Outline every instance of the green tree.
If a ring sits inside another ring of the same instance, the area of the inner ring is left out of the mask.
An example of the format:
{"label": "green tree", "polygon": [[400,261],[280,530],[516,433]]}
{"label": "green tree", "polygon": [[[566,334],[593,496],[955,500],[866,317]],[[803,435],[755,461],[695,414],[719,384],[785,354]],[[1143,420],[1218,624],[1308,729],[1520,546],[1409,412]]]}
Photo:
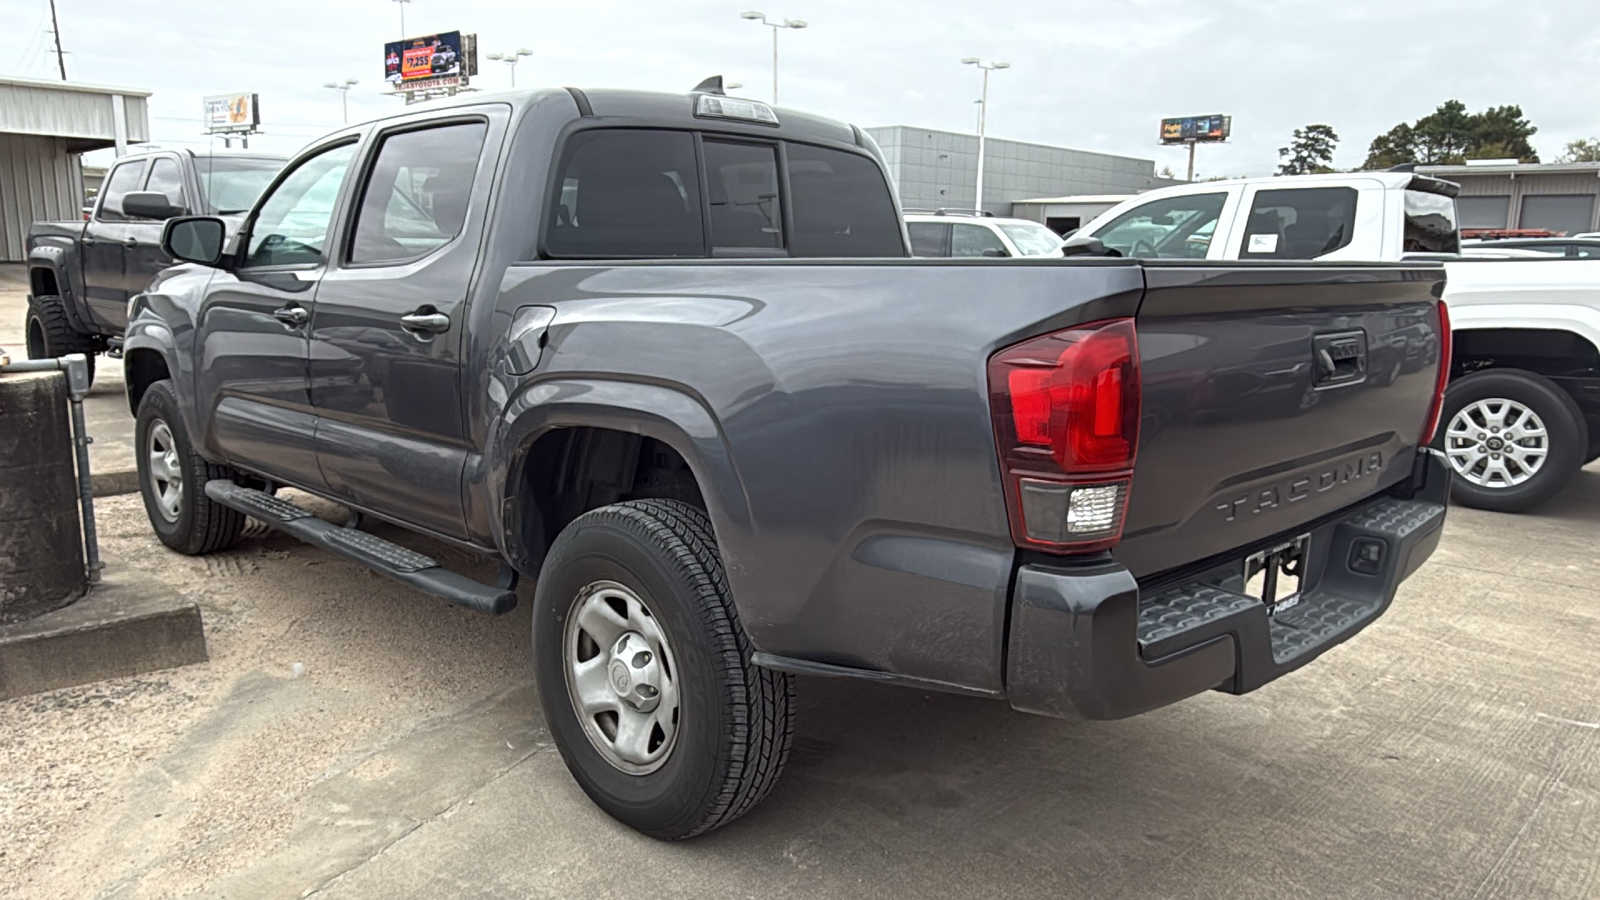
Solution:
{"label": "green tree", "polygon": [[1339,139],[1331,126],[1324,124],[1311,124],[1293,131],[1291,145],[1279,149],[1281,162],[1277,175],[1301,175],[1332,171],[1332,158]]}
{"label": "green tree", "polygon": [[1568,142],[1562,154],[1557,157],[1555,161],[1561,163],[1594,162],[1600,162],[1600,138],[1581,138]]}
{"label": "green tree", "polygon": [[1411,123],[1402,123],[1371,141],[1365,169],[1382,169],[1405,163],[1430,165],[1459,164],[1468,159],[1515,158],[1524,162],[1537,162],[1539,158],[1529,139],[1538,130],[1524,116],[1520,106],[1510,105],[1490,108],[1478,113],[1469,113],[1464,104],[1457,100],[1450,100],[1439,106],[1434,112]]}

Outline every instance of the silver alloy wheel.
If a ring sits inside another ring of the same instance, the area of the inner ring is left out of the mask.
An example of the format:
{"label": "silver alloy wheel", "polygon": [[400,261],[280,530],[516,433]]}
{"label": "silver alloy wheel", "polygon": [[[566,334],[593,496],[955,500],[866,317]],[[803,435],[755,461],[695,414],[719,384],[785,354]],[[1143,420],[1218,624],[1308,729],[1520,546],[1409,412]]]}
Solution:
{"label": "silver alloy wheel", "polygon": [[1549,451],[1549,437],[1544,423],[1530,408],[1516,401],[1502,398],[1486,398],[1467,405],[1453,417],[1447,428],[1444,445],[1445,451],[1456,473],[1474,485],[1494,489],[1516,487],[1528,481],[1542,468]]}
{"label": "silver alloy wheel", "polygon": [[567,615],[563,648],[568,695],[586,735],[602,757],[619,770],[632,775],[646,775],[659,769],[668,758],[680,727],[679,691],[676,683],[677,665],[662,625],[633,590],[615,581],[598,581],[580,589]]}
{"label": "silver alloy wheel", "polygon": [[156,418],[152,423],[147,437],[148,479],[151,496],[155,499],[157,508],[166,521],[176,523],[179,517],[184,489],[183,472],[174,436],[165,422]]}

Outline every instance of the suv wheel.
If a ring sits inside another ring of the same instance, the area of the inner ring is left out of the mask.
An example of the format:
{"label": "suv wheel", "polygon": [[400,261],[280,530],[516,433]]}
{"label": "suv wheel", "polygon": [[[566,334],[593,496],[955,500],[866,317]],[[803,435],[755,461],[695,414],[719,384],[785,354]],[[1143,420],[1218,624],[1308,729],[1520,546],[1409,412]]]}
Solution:
{"label": "suv wheel", "polygon": [[150,385],[142,396],[136,418],[135,455],[141,492],[151,525],[161,541],[170,548],[187,555],[199,555],[228,548],[235,543],[245,525],[245,515],[209,500],[204,491],[206,482],[213,479],[235,480],[238,473],[230,467],[212,464],[196,453],[185,429],[170,381],[162,380]]}
{"label": "suv wheel", "polygon": [[1454,471],[1452,498],[1465,506],[1508,512],[1521,512],[1533,508],[1558,492],[1584,462],[1589,440],[1585,424],[1572,398],[1547,379],[1529,371],[1491,368],[1454,381],[1448,389],[1435,446],[1444,451]]}
{"label": "suv wheel", "polygon": [[730,596],[709,520],[700,509],[675,500],[637,500],[599,508],[576,519],[557,536],[539,576],[534,608],[533,643],[540,696],[548,726],[573,777],[596,804],[622,823],[660,839],[685,839],[730,822],[756,805],[771,790],[788,757],[794,718],[792,677],[757,667]]}
{"label": "suv wheel", "polygon": [[89,381],[94,379],[96,357],[99,347],[95,338],[78,332],[72,328],[61,298],[53,295],[29,297],[25,323],[26,350],[30,359],[59,358],[76,352],[86,355]]}

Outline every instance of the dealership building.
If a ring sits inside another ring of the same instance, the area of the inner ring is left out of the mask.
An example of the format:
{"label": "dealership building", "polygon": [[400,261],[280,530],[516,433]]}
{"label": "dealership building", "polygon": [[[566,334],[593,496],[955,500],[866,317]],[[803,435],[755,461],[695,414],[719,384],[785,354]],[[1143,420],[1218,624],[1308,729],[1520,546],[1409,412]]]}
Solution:
{"label": "dealership building", "polygon": [[0,263],[24,261],[26,232],[33,221],[80,219],[85,195],[80,153],[115,146],[120,156],[129,144],[149,141],[148,91],[19,78],[0,78]]}
{"label": "dealership building", "polygon": [[1457,166],[1421,166],[1417,172],[1458,183],[1461,187],[1457,202],[1460,227],[1492,229],[1542,229],[1569,235],[1600,230],[1600,163],[1531,164],[1491,161]]}
{"label": "dealership building", "polygon": [[[987,138],[984,150],[984,210],[999,215],[1012,215],[1015,202],[1068,195],[1123,195],[1181,182],[1155,175],[1155,161],[1024,142]],[[905,208],[975,209],[978,139],[976,135],[901,126],[887,126],[865,129],[880,146]]]}

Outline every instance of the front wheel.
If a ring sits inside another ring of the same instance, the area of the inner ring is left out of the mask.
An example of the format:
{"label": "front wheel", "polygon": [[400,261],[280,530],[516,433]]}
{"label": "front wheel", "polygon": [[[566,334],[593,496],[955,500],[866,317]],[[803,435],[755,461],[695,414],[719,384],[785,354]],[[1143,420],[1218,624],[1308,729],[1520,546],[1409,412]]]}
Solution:
{"label": "front wheel", "polygon": [[225,549],[237,541],[245,523],[243,514],[212,501],[204,492],[206,482],[213,479],[235,480],[237,472],[230,467],[209,463],[195,451],[178,410],[178,401],[170,381],[162,380],[150,385],[141,398],[135,424],[136,467],[147,516],[159,539],[168,547],[186,555],[199,555]]}
{"label": "front wheel", "polygon": [[773,787],[786,761],[792,737],[794,711],[792,677],[755,666],[727,585],[710,522],[700,509],[679,501],[639,500],[603,507],[580,516],[557,536],[538,578],[533,619],[533,646],[540,696],[548,726],[573,777],[594,802],[614,818],[653,837],[670,840],[689,838],[728,823],[754,807]]}
{"label": "front wheel", "polygon": [[1557,494],[1583,463],[1589,444],[1586,426],[1571,398],[1550,380],[1531,372],[1512,369],[1489,369],[1460,378],[1448,387],[1435,446],[1444,451],[1454,471],[1452,498],[1463,505],[1502,512],[1525,512]]}

